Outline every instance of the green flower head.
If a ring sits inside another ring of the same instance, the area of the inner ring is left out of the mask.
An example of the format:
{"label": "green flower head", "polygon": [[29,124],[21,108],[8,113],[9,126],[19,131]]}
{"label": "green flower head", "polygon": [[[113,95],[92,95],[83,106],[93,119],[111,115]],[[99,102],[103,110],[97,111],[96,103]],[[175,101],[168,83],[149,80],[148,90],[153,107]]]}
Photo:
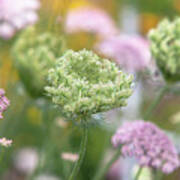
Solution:
{"label": "green flower head", "polygon": [[13,53],[14,61],[19,73],[20,78],[24,84],[28,92],[34,97],[38,97],[43,95],[45,85],[47,85],[46,78],[49,69],[54,65],[56,58],[61,56],[65,50],[65,47],[64,42],[62,38],[48,32],[40,33],[36,31],[35,27],[29,27],[28,29],[24,31],[18,39],[13,49]]}
{"label": "green flower head", "polygon": [[106,59],[101,58],[92,52],[84,49],[78,52],[76,52],[69,50],[60,58],[56,62],[56,66],[50,70],[48,78],[50,85],[45,88],[54,103],[59,106],[64,113],[69,117],[77,116],[76,117],[86,116],[100,112],[106,111],[117,107],[126,106],[126,100],[132,93],[131,84],[132,86],[132,76],[126,74],[119,70],[117,66],[112,62]]}
{"label": "green flower head", "polygon": [[179,81],[180,79],[180,29],[180,18],[178,18],[171,22],[166,19],[161,22],[156,29],[151,30],[149,34],[150,43],[151,49],[152,54],[156,61],[158,66],[163,74],[166,80],[172,82]]}

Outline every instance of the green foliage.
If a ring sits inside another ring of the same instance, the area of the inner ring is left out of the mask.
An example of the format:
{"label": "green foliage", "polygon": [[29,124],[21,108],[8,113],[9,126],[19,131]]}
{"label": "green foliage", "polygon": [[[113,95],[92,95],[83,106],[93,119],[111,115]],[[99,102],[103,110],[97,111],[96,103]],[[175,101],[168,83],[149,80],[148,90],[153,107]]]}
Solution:
{"label": "green foliage", "polygon": [[179,72],[180,66],[180,58],[179,60],[180,54],[180,18],[178,18],[171,22],[166,19],[161,22],[156,29],[151,30],[149,34],[150,43],[151,49],[152,54],[156,61],[166,80],[173,82],[178,81],[180,80],[180,70]]}
{"label": "green foliage", "polygon": [[25,86],[27,91],[34,97],[38,97],[43,95],[44,90],[44,86],[47,84],[46,80],[46,76],[49,69],[50,68],[54,65],[56,58],[61,56],[64,52],[65,48],[64,42],[62,38],[50,33],[51,32],[45,32],[41,33],[36,31],[35,27],[30,27],[24,31],[17,40],[14,46],[13,51],[13,55],[15,64],[19,72],[20,77]]}
{"label": "green foliage", "polygon": [[100,112],[109,110],[113,108],[124,106],[126,105],[126,100],[132,93],[131,85],[132,83],[132,76],[127,75],[121,71],[119,71],[118,67],[112,62],[106,59],[102,59],[92,52],[84,49],[78,52],[75,52],[71,50],[67,51],[64,55],[56,61],[55,67],[50,70],[48,78],[50,85],[45,88],[48,93],[48,95],[52,97],[52,101],[57,105],[60,106],[61,110],[69,117],[77,117],[86,116]]}

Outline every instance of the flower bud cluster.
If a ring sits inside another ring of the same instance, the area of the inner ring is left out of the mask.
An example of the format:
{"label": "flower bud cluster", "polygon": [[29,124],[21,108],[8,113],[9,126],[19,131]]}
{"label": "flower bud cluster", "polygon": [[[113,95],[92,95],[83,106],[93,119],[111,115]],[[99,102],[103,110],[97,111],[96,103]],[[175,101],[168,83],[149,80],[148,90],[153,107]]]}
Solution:
{"label": "flower bud cluster", "polygon": [[7,108],[10,104],[10,103],[6,96],[5,95],[5,91],[2,89],[0,89],[0,119],[4,118],[3,117],[2,114]]}
{"label": "flower bud cluster", "polygon": [[119,107],[126,105],[126,100],[132,93],[131,84],[132,86],[132,76],[126,74],[119,70],[117,66],[112,62],[106,59],[102,59],[91,51],[84,50],[76,52],[69,50],[60,58],[56,62],[56,66],[50,70],[48,78],[50,85],[45,88],[52,100],[55,104],[60,106],[61,110],[66,113],[67,116],[77,115],[78,116],[85,115],[89,115]]}
{"label": "flower bud cluster", "polygon": [[156,29],[151,30],[149,34],[150,43],[152,55],[153,55],[157,63],[165,78],[169,81],[175,82],[180,80],[180,70],[179,72],[180,66],[180,59],[179,61],[180,53],[180,18],[178,18],[171,22],[166,19],[161,22]]}
{"label": "flower bud cluster", "polygon": [[13,51],[13,55],[15,60],[15,64],[19,72],[20,77],[26,88],[30,93],[33,96],[42,96],[44,91],[44,87],[46,84],[46,76],[48,72],[49,69],[54,65],[56,58],[60,57],[63,53],[65,50],[65,46],[62,37],[58,37],[48,32],[40,33],[36,31],[35,27],[29,27],[28,29],[24,31],[15,44]]}
{"label": "flower bud cluster", "polygon": [[179,167],[180,163],[177,152],[173,144],[163,131],[153,124],[149,122],[137,121],[131,123],[127,123],[120,127],[112,138],[112,145],[113,143],[114,147],[118,147],[121,146],[122,148],[121,150],[124,157],[131,156],[135,157],[138,159],[141,166],[148,166],[150,167],[159,169],[168,174],[169,173],[173,172],[175,169]]}

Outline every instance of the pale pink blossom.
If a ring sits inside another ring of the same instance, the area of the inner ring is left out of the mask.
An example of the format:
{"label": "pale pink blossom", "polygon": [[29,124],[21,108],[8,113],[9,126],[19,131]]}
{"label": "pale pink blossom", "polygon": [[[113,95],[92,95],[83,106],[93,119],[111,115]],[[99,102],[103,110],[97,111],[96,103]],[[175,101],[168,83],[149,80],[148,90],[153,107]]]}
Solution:
{"label": "pale pink blossom", "polygon": [[65,24],[65,31],[68,33],[73,33],[82,32],[93,33],[98,35],[102,37],[105,37],[111,35],[117,34],[117,29],[114,22],[108,14],[104,11],[96,8],[88,7],[82,7],[69,11],[66,17]]}
{"label": "pale pink blossom", "polygon": [[78,160],[79,158],[79,156],[80,155],[71,153],[65,152],[61,154],[61,158],[68,161],[74,162]]}
{"label": "pale pink blossom", "polygon": [[137,72],[143,70],[148,67],[150,63],[151,57],[149,46],[147,41],[143,37],[135,35],[120,35],[118,36],[111,36],[108,38],[102,41],[95,46],[96,51],[108,58],[110,58],[117,62],[121,67],[128,71],[133,72]]}
{"label": "pale pink blossom", "polygon": [[7,39],[12,38],[16,31],[17,31],[26,27],[26,26],[34,24],[37,20],[38,19],[37,10],[39,9],[40,5],[40,4],[39,0],[0,0],[0,37]]}
{"label": "pale pink blossom", "polygon": [[12,140],[9,140],[3,137],[4,138],[0,138],[0,145],[5,146],[3,147],[7,147],[11,146],[12,142]]}

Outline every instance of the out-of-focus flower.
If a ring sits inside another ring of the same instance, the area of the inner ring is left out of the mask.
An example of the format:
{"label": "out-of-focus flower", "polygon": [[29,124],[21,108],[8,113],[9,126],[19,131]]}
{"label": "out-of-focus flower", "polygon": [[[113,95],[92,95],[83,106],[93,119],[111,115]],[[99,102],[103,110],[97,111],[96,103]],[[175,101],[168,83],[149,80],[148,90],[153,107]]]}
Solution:
{"label": "out-of-focus flower", "polygon": [[68,161],[75,162],[78,160],[79,156],[78,154],[74,154],[66,152],[65,152],[61,154],[61,158]]}
{"label": "out-of-focus flower", "polygon": [[101,54],[116,61],[120,66],[126,70],[131,72],[135,72],[140,71],[147,67],[148,67],[150,60],[151,57],[149,48],[148,43],[145,39],[139,36],[135,35],[134,36],[130,35],[120,35],[118,36],[113,36],[106,39],[100,42],[100,43],[95,46],[95,49]]}
{"label": "out-of-focus flower", "polygon": [[34,24],[37,20],[38,19],[37,10],[39,9],[40,5],[40,4],[39,0],[0,0],[0,37],[7,39],[11,38],[15,33],[17,31],[24,28],[28,25],[30,25]]}
{"label": "out-of-focus flower", "polygon": [[19,150],[16,155],[14,161],[14,165],[16,169],[24,174],[31,174],[35,169],[37,165],[38,161],[38,154],[36,150],[31,148],[24,148],[20,150]]}
{"label": "out-of-focus flower", "polygon": [[2,89],[0,89],[0,119],[2,119],[3,118],[2,113],[6,110],[10,103],[6,96],[5,95],[5,91]]}
{"label": "out-of-focus flower", "polygon": [[151,30],[149,34],[150,43],[151,49],[151,51],[156,62],[159,68],[164,76],[166,80],[173,82],[178,81],[180,80],[180,59],[179,61],[180,53],[180,18],[178,18],[171,22],[166,19],[161,22],[156,29]]}
{"label": "out-of-focus flower", "polygon": [[54,65],[56,58],[60,57],[63,53],[65,50],[65,44],[63,38],[49,32],[38,32],[36,28],[34,26],[26,29],[21,35],[18,39],[13,49],[13,54],[14,62],[19,72],[20,77],[25,86],[26,90],[30,93],[31,96],[35,97],[39,97],[44,95],[44,87],[47,83],[46,80],[46,76],[48,72],[49,69]]}
{"label": "out-of-focus flower", "polygon": [[122,173],[121,175],[122,171],[121,173],[122,169],[122,165],[120,159],[117,160],[117,161],[113,163],[107,174],[106,178],[108,179],[106,180],[121,180],[122,178]]}
{"label": "out-of-focus flower", "polygon": [[173,144],[172,143],[163,131],[161,131],[158,127],[153,124],[149,122],[137,121],[136,121],[132,123],[127,123],[120,127],[112,138],[112,144],[116,147],[122,146],[122,155],[126,157],[127,156],[133,156],[137,158],[141,166],[147,166],[160,169],[165,173],[170,173],[174,171],[175,169],[179,167],[180,163],[177,152]]}
{"label": "out-of-focus flower", "polygon": [[93,33],[98,35],[102,37],[104,37],[112,35],[117,34],[117,30],[118,31],[113,20],[102,10],[90,7],[80,7],[82,8],[77,8],[73,10],[70,11],[67,15],[65,22],[65,30],[67,33],[71,33],[84,32]]}
{"label": "out-of-focus flower", "polygon": [[12,140],[9,140],[3,137],[4,138],[0,138],[0,145],[5,146],[3,147],[7,147],[11,146],[12,142]]}
{"label": "out-of-focus flower", "polygon": [[61,178],[54,175],[48,174],[42,174],[37,176],[36,175],[35,180],[63,180]]}
{"label": "out-of-focus flower", "polygon": [[83,50],[76,52],[71,50],[67,51],[64,55],[56,61],[56,65],[49,72],[48,78],[50,85],[45,88],[54,103],[59,106],[66,116],[73,118],[84,116],[90,116],[93,114],[100,112],[107,111],[114,108],[121,107],[126,105],[126,100],[132,93],[131,84],[132,86],[132,76],[127,75],[121,71],[119,69],[114,63],[106,59],[102,59],[91,51]]}
{"label": "out-of-focus flower", "polygon": [[67,128],[68,126],[68,122],[66,121],[65,120],[63,117],[58,117],[56,120],[57,127],[58,126],[62,128]]}

